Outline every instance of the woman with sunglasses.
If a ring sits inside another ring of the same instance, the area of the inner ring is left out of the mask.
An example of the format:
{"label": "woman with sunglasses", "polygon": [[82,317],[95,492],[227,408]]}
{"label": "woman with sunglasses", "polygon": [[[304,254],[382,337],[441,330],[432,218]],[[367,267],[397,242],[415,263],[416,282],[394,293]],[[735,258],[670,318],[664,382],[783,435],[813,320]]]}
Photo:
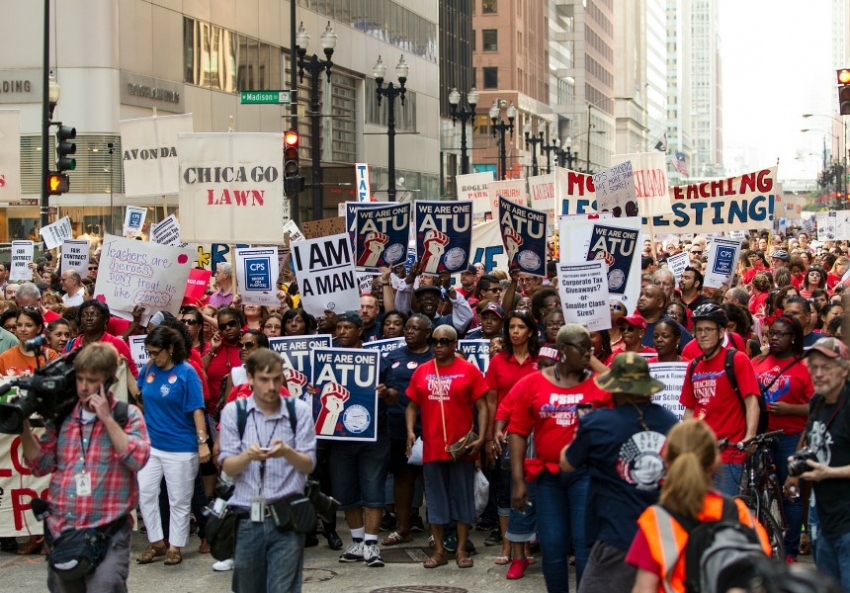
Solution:
{"label": "woman with sunglasses", "polygon": [[241,311],[232,307],[224,307],[217,312],[217,323],[218,331],[213,334],[210,343],[210,347],[202,358],[207,375],[210,397],[207,401],[207,412],[211,417],[215,415],[218,403],[222,396],[226,397],[227,393],[223,389],[223,384],[233,368],[241,365],[240,347],[239,343],[244,322]]}
{"label": "woman with sunglasses", "polygon": [[[182,336],[176,330],[163,326],[156,326],[146,337],[144,344],[151,359],[137,382],[145,407],[145,418],[151,442],[151,454],[148,463],[138,472],[139,504],[150,544],[137,559],[138,564],[150,564],[158,556],[165,556],[164,565],[176,565],[182,562],[182,550],[189,536],[189,513],[200,463],[208,462],[211,458],[211,450],[205,422],[203,393],[200,378],[192,366],[186,362],[187,350]],[[170,508],[169,537],[166,543],[162,527],[159,504],[160,483],[164,476],[167,488]]]}
{"label": "woman with sunglasses", "polygon": [[611,321],[611,328],[609,329],[612,351],[616,351],[622,348],[622,337],[620,329],[617,324],[617,320],[622,317],[626,316],[628,312],[625,305],[620,301],[611,301],[609,306]]}
{"label": "woman with sunglasses", "polygon": [[[804,363],[803,328],[796,319],[786,315],[769,320],[767,334],[769,348],[768,352],[753,359],[753,367],[768,410],[768,431],[782,430],[784,434],[780,436],[772,455],[778,478],[783,485],[787,477],[788,457],[793,455],[797,448],[801,434],[805,428],[809,411],[809,403],[814,391],[811,375]],[[799,498],[792,499],[784,498],[784,506],[788,529],[785,536],[786,557],[796,561],[799,550],[803,511]]]}
{"label": "woman with sunglasses", "polygon": [[[229,403],[241,397],[248,397],[251,392],[244,364],[248,357],[259,348],[269,348],[269,341],[267,336],[260,331],[255,329],[249,329],[240,336],[239,343],[241,364],[231,369],[230,374],[225,378],[226,384],[222,392],[227,394],[226,399],[223,404]],[[285,381],[281,390],[286,389]],[[223,407],[222,402],[219,407]]]}
{"label": "woman with sunglasses", "polygon": [[276,311],[271,313],[262,320],[262,331],[266,337],[270,338],[275,337],[279,337],[283,335],[284,322],[282,313]]}
{"label": "woman with sunglasses", "polygon": [[815,267],[810,267],[805,276],[805,281],[800,291],[800,296],[807,299],[811,299],[813,291],[820,289],[825,289],[827,278],[827,272],[821,268]]}
{"label": "woman with sunglasses", "polygon": [[181,308],[179,320],[184,324],[192,341],[192,349],[201,356],[206,353],[209,347],[204,329],[205,325],[203,316],[199,309],[189,306]]}

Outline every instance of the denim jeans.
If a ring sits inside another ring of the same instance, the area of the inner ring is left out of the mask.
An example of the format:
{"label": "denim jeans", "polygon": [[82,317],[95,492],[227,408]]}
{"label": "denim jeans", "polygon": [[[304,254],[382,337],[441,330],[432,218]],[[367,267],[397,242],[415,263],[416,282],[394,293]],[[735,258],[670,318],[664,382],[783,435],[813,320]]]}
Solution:
{"label": "denim jeans", "polygon": [[827,537],[822,531],[818,536],[818,542],[815,550],[815,563],[817,568],[840,584],[843,593],[850,593],[850,532],[846,533],[835,539]]}
{"label": "denim jeans", "polygon": [[281,532],[275,526],[272,518],[267,518],[261,523],[254,523],[246,516],[239,523],[234,560],[234,570],[232,584],[232,590],[237,593],[275,593],[283,591],[294,593],[301,593],[305,535],[291,531]]}
{"label": "denim jeans", "polygon": [[744,463],[722,463],[716,471],[714,475],[714,480],[715,488],[721,493],[730,497],[735,497],[739,494],[741,481],[744,467]]}
{"label": "denim jeans", "polygon": [[[786,556],[798,557],[802,522],[803,510],[799,496],[792,500],[783,495],[783,504],[788,528],[784,537]],[[780,436],[777,445],[771,453],[773,462],[776,467],[776,473],[781,488],[787,477],[788,457],[793,455],[799,441],[800,433]]]}
{"label": "denim jeans", "polygon": [[586,541],[585,530],[586,507],[589,482],[589,475],[585,469],[568,474],[564,473],[554,474],[545,472],[536,479],[537,528],[542,557],[541,564],[548,593],[569,593],[569,574],[568,559],[571,543],[576,559],[576,583],[580,583],[581,577],[588,560],[591,543]]}

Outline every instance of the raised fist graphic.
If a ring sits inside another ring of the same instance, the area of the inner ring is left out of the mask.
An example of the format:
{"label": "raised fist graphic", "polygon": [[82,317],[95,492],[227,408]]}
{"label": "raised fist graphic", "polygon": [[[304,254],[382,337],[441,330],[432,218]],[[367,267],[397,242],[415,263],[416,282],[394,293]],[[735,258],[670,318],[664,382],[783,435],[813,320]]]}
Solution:
{"label": "raised fist graphic", "polygon": [[284,371],[284,378],[286,381],[291,397],[301,399],[304,393],[304,389],[308,382],[306,375],[293,369],[287,368]]}
{"label": "raised fist graphic", "polygon": [[364,267],[376,267],[388,241],[389,241],[389,236],[383,233],[376,231],[370,231],[364,239],[365,251],[358,260],[357,266]]}
{"label": "raised fist graphic", "polygon": [[509,227],[504,230],[504,240],[506,248],[509,265],[513,264],[516,255],[520,247],[524,242],[522,237],[516,230],[511,227]]}
{"label": "raised fist graphic", "polygon": [[322,405],[322,409],[318,416],[316,424],[317,434],[329,436],[333,434],[340,415],[343,411],[345,402],[350,398],[350,391],[343,386],[337,383],[329,383],[324,385],[320,397],[320,401]]}
{"label": "raised fist graphic", "polygon": [[437,274],[440,261],[450,240],[449,236],[435,229],[431,229],[425,233],[424,242],[425,253],[422,259],[422,272],[430,274]]}

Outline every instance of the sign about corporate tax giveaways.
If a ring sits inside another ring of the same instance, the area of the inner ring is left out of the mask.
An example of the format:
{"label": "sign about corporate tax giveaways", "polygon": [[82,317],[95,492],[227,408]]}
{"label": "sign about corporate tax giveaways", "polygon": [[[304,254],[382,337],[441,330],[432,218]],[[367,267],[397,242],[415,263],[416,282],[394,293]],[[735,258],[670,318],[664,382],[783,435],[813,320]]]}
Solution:
{"label": "sign about corporate tax giveaways", "polygon": [[661,392],[657,393],[652,396],[653,402],[658,404],[666,408],[675,415],[681,421],[684,415],[685,409],[683,405],[678,402],[682,391],[689,363],[685,362],[676,362],[674,363],[653,363],[649,364],[650,375],[664,384],[664,388]]}
{"label": "sign about corporate tax giveaways", "polygon": [[236,248],[236,275],[238,290],[241,295],[243,304],[252,304],[264,306],[279,306],[276,282],[279,274],[278,261],[278,251],[276,247],[249,247],[249,248]]}
{"label": "sign about corporate tax giveaways", "polygon": [[522,272],[542,277],[546,277],[546,259],[547,215],[543,212],[512,202],[500,196],[499,201],[499,219],[502,241],[507,255],[509,270],[518,267]]}
{"label": "sign about corporate tax giveaways", "polygon": [[312,378],[312,355],[316,348],[331,348],[332,340],[331,335],[321,334],[320,335],[298,336],[282,336],[269,338],[270,349],[279,354],[282,358],[284,375],[290,395],[308,402],[312,402],[306,388]]}
{"label": "sign about corporate tax giveaways", "polygon": [[356,213],[356,232],[355,251],[356,263],[358,271],[378,272],[381,267],[392,267],[406,259],[407,245],[409,236],[411,204],[407,203],[384,205],[374,208],[357,208]]}
{"label": "sign about corporate tax giveaways", "polygon": [[470,258],[472,235],[472,221],[473,207],[472,202],[416,201],[415,206],[416,249],[418,258],[422,263],[422,272],[426,274],[437,275],[444,271],[451,273],[458,273],[467,266]]}
{"label": "sign about corporate tax giveaways", "polygon": [[607,272],[607,263],[601,259],[588,262],[572,264],[560,264],[558,272],[558,287],[563,311],[566,323],[576,323],[584,326],[589,331],[599,331],[611,328]]}
{"label": "sign about corporate tax giveaways", "polygon": [[380,352],[374,350],[339,348],[316,348],[314,352],[312,384],[316,390],[313,399],[313,409],[317,437],[330,440],[371,441],[377,440],[377,422],[379,367]]}
{"label": "sign about corporate tax giveaways", "polygon": [[77,272],[85,279],[88,275],[89,251],[90,244],[88,239],[65,239],[62,244],[60,269],[62,273],[68,270],[73,270]]}
{"label": "sign about corporate tax giveaways", "polygon": [[159,223],[152,223],[150,239],[153,242],[164,245],[177,246],[183,246],[180,237],[180,224],[175,214],[171,214]]}
{"label": "sign about corporate tax giveaways", "polygon": [[298,284],[304,310],[316,317],[323,316],[326,309],[339,314],[349,310],[360,310],[360,297],[349,235],[345,233],[295,242],[291,246],[292,251],[291,259]]}
{"label": "sign about corporate tax giveaways", "polygon": [[132,312],[135,306],[143,306],[148,314],[162,310],[178,315],[192,264],[193,256],[190,250],[123,238],[106,234],[103,240],[100,262],[100,270],[95,287],[95,297],[103,300],[115,311]]}

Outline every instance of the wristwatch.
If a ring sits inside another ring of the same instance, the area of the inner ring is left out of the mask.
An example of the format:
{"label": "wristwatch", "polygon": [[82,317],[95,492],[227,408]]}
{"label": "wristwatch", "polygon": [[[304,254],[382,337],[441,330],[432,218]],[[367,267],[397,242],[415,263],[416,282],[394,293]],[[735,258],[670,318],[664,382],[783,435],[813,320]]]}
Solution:
{"label": "wristwatch", "polygon": [[205,431],[201,430],[197,432],[198,440],[198,444],[204,444],[208,442],[208,437]]}

